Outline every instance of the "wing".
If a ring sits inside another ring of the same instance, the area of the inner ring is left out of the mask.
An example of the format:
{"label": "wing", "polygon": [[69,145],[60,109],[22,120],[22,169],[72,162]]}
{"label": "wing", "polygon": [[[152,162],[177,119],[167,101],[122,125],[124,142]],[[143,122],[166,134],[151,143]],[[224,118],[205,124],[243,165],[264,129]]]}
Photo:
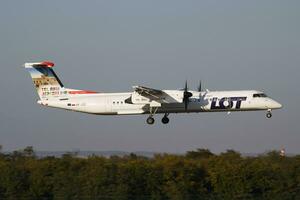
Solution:
{"label": "wing", "polygon": [[131,98],[131,102],[134,104],[149,104],[153,106],[151,107],[160,107],[161,104],[180,103],[182,103],[183,99],[183,91],[171,90],[160,90],[146,87],[142,86],[133,86],[134,90],[135,90],[132,95]]}
{"label": "wing", "polygon": [[135,91],[136,92],[142,96],[143,96],[153,99],[160,99],[164,93],[162,90],[155,89],[142,86],[133,86],[133,87]]}

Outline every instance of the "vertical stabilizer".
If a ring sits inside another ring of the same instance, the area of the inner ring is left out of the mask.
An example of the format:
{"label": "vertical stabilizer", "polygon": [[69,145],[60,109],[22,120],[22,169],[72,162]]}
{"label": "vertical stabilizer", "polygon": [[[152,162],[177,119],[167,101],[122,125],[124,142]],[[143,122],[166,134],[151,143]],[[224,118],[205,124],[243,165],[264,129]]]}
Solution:
{"label": "vertical stabilizer", "polygon": [[54,63],[46,61],[42,62],[32,63],[25,63],[24,65],[30,74],[33,81],[35,87],[39,96],[41,100],[58,97],[61,95],[64,95],[64,86],[55,73],[53,69],[54,65]]}

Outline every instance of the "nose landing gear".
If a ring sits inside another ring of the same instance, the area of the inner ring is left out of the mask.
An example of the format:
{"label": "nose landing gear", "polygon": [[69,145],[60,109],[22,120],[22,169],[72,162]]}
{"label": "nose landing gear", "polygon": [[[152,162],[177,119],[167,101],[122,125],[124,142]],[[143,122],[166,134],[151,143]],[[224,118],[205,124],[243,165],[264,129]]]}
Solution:
{"label": "nose landing gear", "polygon": [[267,114],[266,112],[266,117],[269,118],[273,117],[272,116],[271,110],[268,110]]}

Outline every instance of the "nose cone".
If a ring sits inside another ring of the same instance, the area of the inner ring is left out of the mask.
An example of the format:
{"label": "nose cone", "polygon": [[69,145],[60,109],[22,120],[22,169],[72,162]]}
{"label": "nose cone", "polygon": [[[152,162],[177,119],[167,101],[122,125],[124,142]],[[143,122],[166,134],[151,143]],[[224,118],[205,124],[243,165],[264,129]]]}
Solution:
{"label": "nose cone", "polygon": [[272,100],[271,103],[270,108],[273,109],[281,109],[283,107],[282,104],[281,104],[274,100]]}

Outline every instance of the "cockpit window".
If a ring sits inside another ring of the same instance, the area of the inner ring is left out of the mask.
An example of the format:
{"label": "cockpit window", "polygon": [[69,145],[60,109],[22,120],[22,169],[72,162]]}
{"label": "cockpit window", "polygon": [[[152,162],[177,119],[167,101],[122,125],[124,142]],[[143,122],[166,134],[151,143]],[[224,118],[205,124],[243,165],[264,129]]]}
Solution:
{"label": "cockpit window", "polygon": [[265,97],[267,97],[267,95],[263,93],[256,93],[258,94],[253,94],[254,99],[255,98],[259,98],[260,96],[260,98]]}

